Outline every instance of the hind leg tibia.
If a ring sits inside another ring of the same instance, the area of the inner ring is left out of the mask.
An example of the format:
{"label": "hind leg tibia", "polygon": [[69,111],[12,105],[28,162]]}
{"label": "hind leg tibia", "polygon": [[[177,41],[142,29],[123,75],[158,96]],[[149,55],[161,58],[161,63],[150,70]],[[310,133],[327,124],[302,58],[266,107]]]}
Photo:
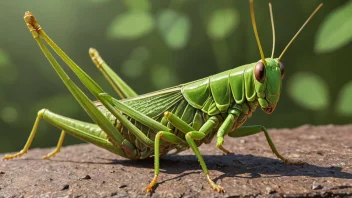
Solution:
{"label": "hind leg tibia", "polygon": [[[47,158],[51,157],[59,152],[66,132],[67,133],[76,137],[82,140],[96,145],[112,152],[123,157],[130,158],[124,152],[124,150],[117,146],[112,144],[107,137],[100,127],[94,124],[89,123],[65,117],[54,113],[46,109],[39,110],[39,112],[29,137],[23,149],[19,152],[15,154],[11,155],[6,155],[3,160],[7,160],[22,156],[27,152],[33,140],[36,133],[39,122],[42,119],[46,120],[56,127],[62,130],[62,132],[57,146],[55,150],[47,155],[42,158]],[[139,158],[136,155],[135,158]]]}

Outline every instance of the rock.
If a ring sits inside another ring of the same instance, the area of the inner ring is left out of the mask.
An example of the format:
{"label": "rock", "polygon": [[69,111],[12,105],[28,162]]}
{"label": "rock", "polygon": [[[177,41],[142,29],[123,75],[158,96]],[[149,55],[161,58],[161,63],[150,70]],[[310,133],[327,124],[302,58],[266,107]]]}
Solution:
{"label": "rock", "polygon": [[[220,155],[214,141],[207,145],[203,145],[199,148],[209,169],[210,177],[219,185],[225,189],[225,194],[220,195],[212,190],[194,154],[190,149],[177,155],[167,155],[162,157],[160,164],[160,175],[151,197],[235,197],[242,196],[255,197],[259,196],[292,197],[314,197],[318,196],[333,197],[352,197],[352,164],[350,147],[345,147],[340,145],[350,145],[352,141],[352,125],[345,126],[329,126],[329,130],[324,126],[315,127],[309,126],[294,129],[274,130],[268,131],[278,151],[285,157],[292,156],[309,163],[308,165],[300,166],[293,166],[285,164],[272,153],[264,134],[260,134],[241,138],[248,143],[242,144],[234,138],[226,137],[224,145],[228,148],[232,148],[233,155]],[[51,152],[52,148],[29,150],[24,157],[1,162],[0,181],[0,197],[124,197],[145,197],[144,190],[154,176],[154,161],[153,157],[143,160],[128,160],[90,144],[83,144],[64,147],[55,157],[42,161],[41,156]],[[304,136],[321,137],[316,139],[300,138]]]}

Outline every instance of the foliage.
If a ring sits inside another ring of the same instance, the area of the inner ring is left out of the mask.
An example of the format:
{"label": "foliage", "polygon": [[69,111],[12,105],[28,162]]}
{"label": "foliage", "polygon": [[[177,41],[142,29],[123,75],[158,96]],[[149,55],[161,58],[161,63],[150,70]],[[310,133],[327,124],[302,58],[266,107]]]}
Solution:
{"label": "foliage", "polygon": [[166,10],[162,10],[158,17],[158,27],[162,37],[167,45],[171,48],[176,49],[180,49],[186,46],[187,43],[189,39],[190,29],[191,25],[190,24],[189,18],[185,15],[181,13],[178,13],[170,9],[164,9]]}
{"label": "foliage", "polygon": [[315,45],[315,49],[318,53],[329,52],[336,50],[348,44],[352,39],[352,1],[349,2],[337,9],[330,13],[323,22],[317,34],[317,40]]}
{"label": "foliage", "polygon": [[313,110],[323,110],[327,107],[329,103],[329,99],[328,88],[323,79],[313,73],[297,73],[292,77],[290,78],[288,90],[290,97],[298,104],[305,108]]}
{"label": "foliage", "polygon": [[209,36],[213,39],[223,39],[230,35],[232,33],[239,23],[239,15],[237,11],[235,9],[231,8],[223,8],[225,9],[220,9],[214,10],[212,14],[209,22],[207,28],[207,32]]}
{"label": "foliage", "polygon": [[108,35],[110,38],[125,39],[136,39],[147,34],[152,31],[154,27],[154,23],[155,23],[153,18],[148,12],[140,11],[129,11],[127,12],[119,15],[112,21],[110,26],[108,29]]}
{"label": "foliage", "polygon": [[[32,39],[22,20],[23,10],[32,11],[48,34],[86,71],[110,94],[114,94],[113,90],[93,65],[86,52],[89,47],[95,47],[114,70],[140,94],[202,78],[241,65],[254,62],[260,59],[251,24],[248,1],[218,0],[191,1],[179,0],[164,1],[134,0],[112,1],[111,0],[71,1],[67,0],[54,2],[39,0],[34,2],[28,1],[6,1],[0,8],[0,23],[4,25],[0,32],[0,152],[20,150],[29,134],[37,112],[43,107],[66,116],[85,121],[91,120],[69,94]],[[350,123],[352,112],[352,88],[350,62],[352,31],[352,2],[328,1],[298,37],[282,59],[286,69],[280,101],[274,113],[269,116],[258,110],[246,124],[262,124],[268,127],[294,127],[303,124],[341,124]],[[305,0],[293,1],[272,1],[276,28],[276,55],[278,55],[318,3],[307,4]],[[272,38],[267,1],[255,1],[256,12],[259,34],[266,57],[270,54]],[[54,146],[59,136],[59,130],[42,121],[32,146]],[[77,142],[74,138],[66,138],[65,144]]]}
{"label": "foliage", "polygon": [[352,114],[352,107],[351,103],[352,99],[352,81],[348,82],[350,83],[345,84],[341,90],[339,95],[338,97],[336,109],[337,113],[347,116],[351,116]]}

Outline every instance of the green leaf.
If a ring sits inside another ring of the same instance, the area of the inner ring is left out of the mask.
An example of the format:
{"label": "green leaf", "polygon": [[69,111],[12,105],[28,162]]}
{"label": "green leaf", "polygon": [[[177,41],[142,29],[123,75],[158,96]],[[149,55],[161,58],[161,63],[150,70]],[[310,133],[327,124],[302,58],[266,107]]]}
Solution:
{"label": "green leaf", "polygon": [[344,86],[341,90],[338,96],[336,108],[337,113],[342,114],[340,115],[351,116],[352,114],[352,104],[351,106],[352,98],[352,81],[351,81],[345,85]]}
{"label": "green leaf", "polygon": [[149,50],[144,46],[139,46],[137,47],[132,51],[130,55],[130,59],[132,59],[137,60],[142,62],[147,60],[149,57]]}
{"label": "green leaf", "polygon": [[143,10],[149,10],[151,8],[150,4],[148,0],[124,0],[124,4],[130,9]]}
{"label": "green leaf", "polygon": [[151,79],[153,84],[157,89],[161,89],[169,87],[174,86],[177,84],[178,80],[176,77],[176,76],[172,70],[171,72],[171,68],[164,65],[157,64],[159,65],[153,65],[151,72]]}
{"label": "green leaf", "polygon": [[154,20],[150,13],[142,11],[137,11],[133,10],[135,11],[130,11],[119,15],[112,21],[108,28],[108,37],[114,39],[127,39],[131,40],[136,39],[145,35],[149,33],[153,30],[154,26]]}
{"label": "green leaf", "polygon": [[0,49],[0,68],[3,67],[9,66],[10,63],[9,56],[4,50]]}
{"label": "green leaf", "polygon": [[123,62],[121,69],[123,74],[131,78],[136,78],[142,75],[146,68],[145,67],[144,61],[146,61],[149,57],[149,51],[146,47],[142,46],[140,46],[133,49],[133,50],[129,56],[126,61]]}
{"label": "green leaf", "polygon": [[129,59],[123,63],[121,69],[123,74],[127,76],[132,78],[136,78],[142,75],[144,71],[145,68],[143,63],[141,61],[133,59]]}
{"label": "green leaf", "polygon": [[291,98],[299,105],[305,108],[312,110],[321,110],[326,108],[329,103],[328,87],[322,78],[315,74],[311,73],[298,73],[289,79],[288,84],[288,93]]}
{"label": "green leaf", "polygon": [[343,46],[352,41],[352,1],[349,2],[330,13],[324,21],[320,27],[316,37],[315,48],[315,52],[320,53],[329,52],[337,49]]}
{"label": "green leaf", "polygon": [[18,113],[19,113],[17,109],[15,107],[11,106],[7,106],[3,108],[1,112],[1,117],[4,122],[9,123],[15,123],[13,122],[17,121],[18,117]]}
{"label": "green leaf", "polygon": [[158,28],[164,40],[169,47],[175,49],[180,49],[184,47],[185,47],[188,42],[190,34],[190,22],[189,18],[185,15],[169,9],[165,10],[164,10],[158,15],[157,24]]}
{"label": "green leaf", "polygon": [[212,38],[213,39],[222,39],[230,35],[239,24],[239,16],[238,11],[232,8],[225,8],[223,9],[214,10],[208,23],[207,30],[208,36]]}

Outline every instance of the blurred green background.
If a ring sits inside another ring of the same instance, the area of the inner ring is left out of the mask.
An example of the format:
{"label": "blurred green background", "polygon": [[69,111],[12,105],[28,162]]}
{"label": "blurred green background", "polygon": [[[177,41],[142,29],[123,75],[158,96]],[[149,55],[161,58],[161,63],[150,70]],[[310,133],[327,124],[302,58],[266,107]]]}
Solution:
{"label": "blurred green background", "polygon": [[[258,61],[260,57],[250,21],[249,5],[247,0],[162,0],[157,1],[139,0],[74,0],[51,1],[41,0],[29,1],[2,1],[0,8],[0,104],[0,153],[20,150],[26,141],[34,122],[38,109],[47,108],[54,112],[70,117],[86,121],[90,119],[70,94],[43,55],[30,34],[22,18],[25,11],[29,10],[35,15],[42,26],[56,43],[110,94],[117,95],[93,64],[88,55],[89,46],[96,48],[109,65],[133,88],[140,94],[199,79],[244,64]],[[281,99],[274,113],[268,116],[259,109],[246,124],[261,124],[270,128],[296,127],[305,124],[321,125],[328,124],[351,124],[352,112],[352,80],[351,76],[352,34],[352,1],[323,1],[325,4],[292,45],[282,59],[286,70]],[[276,41],[275,56],[277,57],[295,33],[322,0],[305,0],[272,0],[276,31]],[[255,10],[259,33],[266,57],[271,55],[272,41],[268,1],[255,1]],[[42,120],[31,148],[55,146],[60,134],[59,130]],[[80,142],[76,138],[66,137],[64,145]]]}

